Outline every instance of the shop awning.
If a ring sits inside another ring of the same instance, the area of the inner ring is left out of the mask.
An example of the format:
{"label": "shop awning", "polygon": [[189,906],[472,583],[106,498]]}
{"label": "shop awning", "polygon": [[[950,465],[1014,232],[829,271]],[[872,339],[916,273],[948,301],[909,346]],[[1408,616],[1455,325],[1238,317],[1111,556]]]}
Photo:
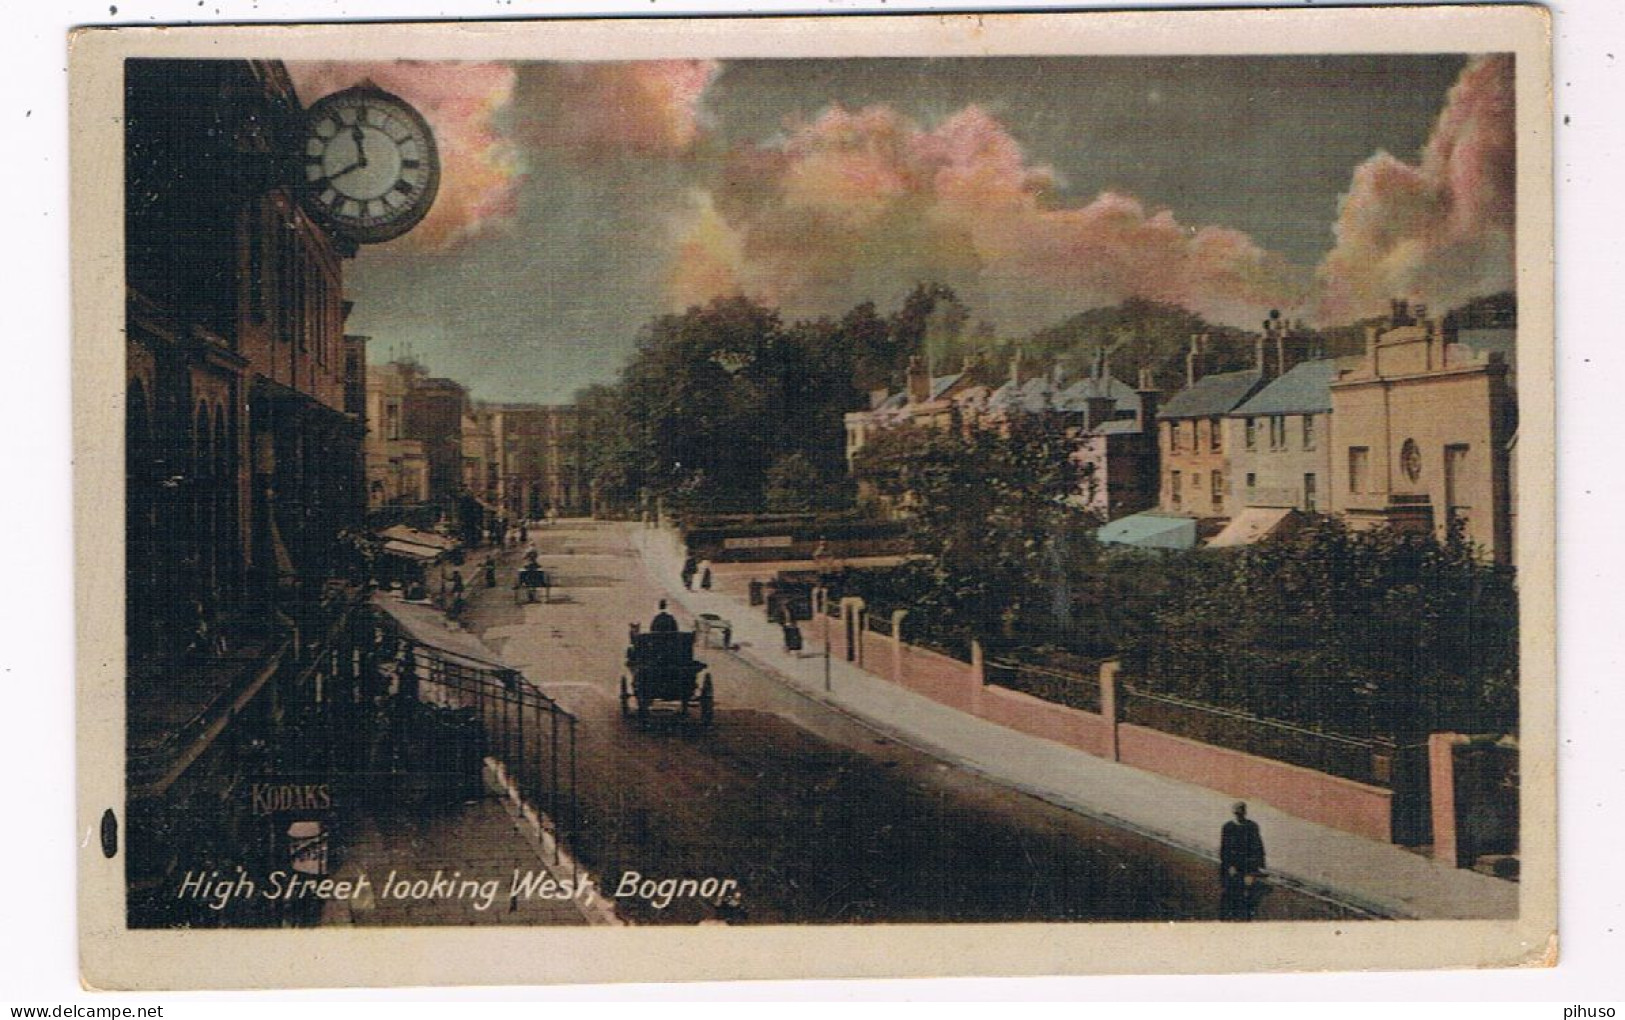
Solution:
{"label": "shop awning", "polygon": [[444,555],[444,550],[396,540],[385,542],[381,550],[386,554],[395,555],[418,562],[432,563]]}
{"label": "shop awning", "polygon": [[1252,544],[1269,537],[1290,531],[1297,518],[1297,512],[1293,508],[1251,507],[1245,509],[1228,523],[1224,529],[1207,544],[1209,548],[1233,547]]}
{"label": "shop awning", "polygon": [[405,525],[395,525],[380,531],[378,536],[387,542],[395,541],[437,549],[443,552],[455,549],[459,544],[457,540],[432,532],[415,529]]}
{"label": "shop awning", "polygon": [[1169,549],[1190,549],[1196,545],[1197,536],[1196,519],[1143,513],[1128,516],[1108,523],[1099,529],[1097,537],[1102,544],[1123,545],[1144,548]]}

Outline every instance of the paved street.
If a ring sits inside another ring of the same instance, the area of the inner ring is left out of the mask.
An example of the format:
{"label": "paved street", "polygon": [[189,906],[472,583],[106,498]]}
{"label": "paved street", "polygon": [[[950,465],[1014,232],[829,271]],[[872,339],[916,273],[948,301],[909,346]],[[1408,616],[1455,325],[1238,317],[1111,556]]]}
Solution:
{"label": "paved street", "polygon": [[[550,604],[516,604],[508,586],[520,553],[509,549],[498,589],[475,588],[468,622],[495,649],[583,721],[579,731],[581,832],[574,851],[612,896],[631,871],[647,879],[735,880],[742,895],[733,919],[751,922],[1157,920],[1213,918],[1219,893],[1213,864],[1136,834],[1110,827],[942,763],[799,693],[733,652],[704,650],[716,684],[716,724],[705,730],[696,720],[656,719],[646,729],[621,719],[617,695],[628,622],[647,623],[661,594],[629,543],[627,525],[568,520],[529,535],[556,584]],[[685,894],[657,908],[659,897],[620,896],[621,914],[638,923],[692,923],[718,916],[711,897]],[[1339,917],[1338,907],[1279,888],[1264,896],[1259,916],[1274,919]]]}

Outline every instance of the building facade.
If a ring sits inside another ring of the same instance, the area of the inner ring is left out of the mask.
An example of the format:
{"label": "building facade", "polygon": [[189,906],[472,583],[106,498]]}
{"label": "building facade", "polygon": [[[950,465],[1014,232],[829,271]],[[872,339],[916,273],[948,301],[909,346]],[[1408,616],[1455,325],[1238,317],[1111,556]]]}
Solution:
{"label": "building facade", "polygon": [[342,262],[348,251],[304,212],[276,170],[298,134],[303,111],[284,67],[278,62],[134,60],[125,62],[126,282],[126,588],[127,868],[131,925],[211,924],[208,913],[176,905],[171,881],[177,869],[287,861],[286,820],[256,815],[244,791],[251,773],[304,766],[290,742],[303,693],[356,672],[348,623],[359,599],[360,557],[352,541],[364,514],[361,401],[364,344],[344,334]]}
{"label": "building facade", "polygon": [[1158,506],[1162,513],[1188,516],[1218,524],[1228,519],[1236,504],[1233,446],[1226,432],[1226,417],[1270,383],[1306,359],[1313,346],[1311,335],[1300,326],[1292,326],[1272,312],[1255,341],[1254,366],[1244,370],[1206,375],[1211,337],[1205,334],[1193,335],[1187,358],[1187,385],[1159,411],[1161,464]]}
{"label": "building facade", "polygon": [[408,390],[422,370],[415,362],[397,362],[367,366],[365,380],[365,418],[367,429],[365,444],[366,480],[369,510],[398,506],[424,505],[430,500],[429,469],[423,441],[406,437],[404,407]]}
{"label": "building facade", "polygon": [[1511,446],[1516,427],[1516,409],[1505,356],[1499,350],[1477,351],[1455,341],[1423,309],[1395,300],[1388,324],[1368,330],[1365,356],[1331,382],[1335,443],[1330,464],[1333,506],[1355,527],[1390,526],[1431,532],[1443,541],[1455,528],[1497,562],[1512,561],[1512,519]]}
{"label": "building facade", "polygon": [[1226,513],[1233,518],[1249,508],[1292,509],[1308,512],[1330,512],[1330,456],[1333,428],[1330,384],[1337,374],[1337,362],[1331,359],[1313,359],[1296,366],[1261,389],[1227,416],[1224,423],[1226,448],[1231,451],[1230,490]]}

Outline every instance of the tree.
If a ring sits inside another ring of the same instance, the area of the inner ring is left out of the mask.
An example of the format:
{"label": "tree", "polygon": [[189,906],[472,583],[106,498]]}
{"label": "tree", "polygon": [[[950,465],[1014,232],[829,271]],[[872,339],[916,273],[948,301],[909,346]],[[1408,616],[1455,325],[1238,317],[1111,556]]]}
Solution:
{"label": "tree", "polygon": [[1077,490],[1078,473],[1064,432],[1038,416],[1013,422],[1007,430],[955,427],[943,429],[903,426],[880,433],[856,455],[855,474],[906,511],[914,545],[932,558],[928,566],[914,566],[921,589],[917,604],[961,640],[1003,638],[1018,632],[1038,638],[1063,634],[1071,627],[1071,589],[1080,562],[1091,554],[1096,518],[1068,503]]}

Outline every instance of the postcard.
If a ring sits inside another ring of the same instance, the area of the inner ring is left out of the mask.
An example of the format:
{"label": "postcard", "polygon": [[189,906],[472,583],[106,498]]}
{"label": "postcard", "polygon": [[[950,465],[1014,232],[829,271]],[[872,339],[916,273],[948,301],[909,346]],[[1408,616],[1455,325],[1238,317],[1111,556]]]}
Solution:
{"label": "postcard", "polygon": [[273,987],[1550,966],[1556,958],[1552,177],[1548,15],[1531,6],[82,29],[72,37],[81,935],[83,980],[93,988]]}

